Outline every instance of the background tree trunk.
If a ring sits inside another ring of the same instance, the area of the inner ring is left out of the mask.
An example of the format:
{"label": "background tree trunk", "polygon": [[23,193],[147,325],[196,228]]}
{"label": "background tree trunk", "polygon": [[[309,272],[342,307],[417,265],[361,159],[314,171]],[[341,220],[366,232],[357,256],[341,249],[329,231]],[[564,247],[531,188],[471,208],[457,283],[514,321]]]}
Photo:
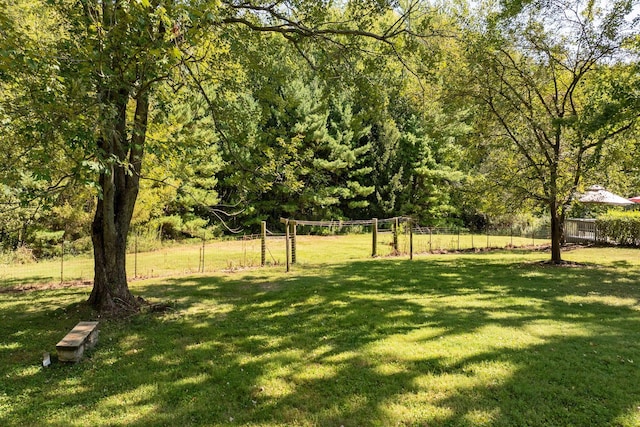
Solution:
{"label": "background tree trunk", "polygon": [[555,208],[551,213],[551,262],[557,264],[562,263],[561,251],[562,235],[562,222]]}

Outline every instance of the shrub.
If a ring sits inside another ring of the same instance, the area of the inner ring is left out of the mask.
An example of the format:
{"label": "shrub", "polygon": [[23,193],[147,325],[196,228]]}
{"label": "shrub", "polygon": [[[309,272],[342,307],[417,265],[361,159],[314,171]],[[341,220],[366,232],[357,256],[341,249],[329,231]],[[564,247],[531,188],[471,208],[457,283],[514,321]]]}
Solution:
{"label": "shrub", "polygon": [[605,214],[600,216],[596,220],[596,228],[599,240],[607,242],[615,242],[622,245],[627,245],[640,246],[640,211],[610,211]]}
{"label": "shrub", "polygon": [[157,232],[143,229],[137,233],[133,232],[129,235],[127,243],[127,250],[130,254],[136,251],[141,252],[146,252],[161,249],[163,244],[161,239],[158,238]]}
{"label": "shrub", "polygon": [[76,255],[88,253],[92,252],[92,240],[90,236],[85,236],[72,241],[68,245],[65,242],[65,253],[68,253],[72,255]]}
{"label": "shrub", "polygon": [[176,239],[182,237],[182,230],[184,225],[183,221],[181,217],[177,215],[172,215],[159,218],[153,221],[158,228],[159,231],[158,234],[161,239]]}
{"label": "shrub", "polygon": [[61,252],[61,242],[65,231],[59,231],[39,230],[32,234],[29,245],[33,251],[33,253],[37,259],[48,258],[60,256]]}
{"label": "shrub", "polygon": [[182,229],[183,233],[189,236],[196,237],[201,237],[205,235],[211,233],[206,233],[207,220],[200,218],[194,218],[184,222]]}
{"label": "shrub", "polygon": [[34,255],[33,250],[24,246],[19,246],[16,250],[12,251],[9,258],[10,263],[19,264],[27,264],[31,263],[36,262],[36,258]]}

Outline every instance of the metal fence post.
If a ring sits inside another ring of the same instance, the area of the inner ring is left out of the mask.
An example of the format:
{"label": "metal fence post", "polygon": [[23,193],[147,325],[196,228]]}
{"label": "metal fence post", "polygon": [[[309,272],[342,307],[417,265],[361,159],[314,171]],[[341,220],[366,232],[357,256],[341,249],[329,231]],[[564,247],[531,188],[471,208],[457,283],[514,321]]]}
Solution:
{"label": "metal fence post", "polygon": [[63,234],[61,242],[61,260],[60,279],[60,283],[62,284],[64,280],[63,281],[64,273],[64,234]]}
{"label": "metal fence post", "polygon": [[291,240],[291,262],[292,264],[296,264],[297,260],[297,238],[296,240],[297,232],[297,224],[295,220],[290,222],[291,229],[292,233]]}
{"label": "metal fence post", "polygon": [[372,225],[372,257],[376,257],[377,255],[377,242],[378,224],[378,220],[377,218],[373,218]]}
{"label": "metal fence post", "polygon": [[205,253],[206,235],[206,230],[203,234],[202,243],[202,262],[201,267],[203,274],[205,270]]}
{"label": "metal fence post", "polygon": [[393,245],[394,255],[397,255],[399,251],[398,250],[398,230],[399,220],[396,216],[396,218],[394,218],[393,229]]}
{"label": "metal fence post", "polygon": [[266,261],[266,221],[261,221],[261,266],[265,267]]}
{"label": "metal fence post", "polygon": [[137,278],[137,271],[138,245],[138,238],[139,232],[136,228],[134,239],[134,278]]}
{"label": "metal fence post", "polygon": [[286,260],[286,272],[290,272],[290,243],[289,238],[290,240],[289,225],[289,219],[285,220],[285,232]]}
{"label": "metal fence post", "polygon": [[413,222],[411,218],[408,219],[409,229],[409,250],[410,260],[413,260]]}

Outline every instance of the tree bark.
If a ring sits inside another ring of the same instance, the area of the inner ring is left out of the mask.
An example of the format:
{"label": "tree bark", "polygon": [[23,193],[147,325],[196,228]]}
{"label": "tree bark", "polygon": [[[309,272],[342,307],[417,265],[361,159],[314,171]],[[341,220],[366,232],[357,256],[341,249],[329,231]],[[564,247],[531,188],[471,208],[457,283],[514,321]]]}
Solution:
{"label": "tree bark", "polygon": [[88,303],[101,312],[135,311],[137,307],[137,302],[129,290],[126,275],[126,236],[122,233],[126,230],[117,230],[113,225],[112,219],[108,212],[113,208],[113,201],[98,199],[98,205],[92,226],[92,236],[94,251],[94,285]]}
{"label": "tree bark", "polygon": [[561,250],[561,245],[563,234],[563,221],[558,213],[556,205],[556,201],[552,201],[550,208],[551,214],[551,263],[558,264],[562,263]]}
{"label": "tree bark", "polygon": [[131,139],[127,140],[127,131],[126,114],[129,97],[127,91],[121,91],[112,97],[117,111],[112,128],[99,142],[99,147],[105,154],[107,166],[100,174],[99,181],[101,192],[98,198],[96,210],[92,226],[92,237],[94,252],[94,285],[88,303],[101,312],[137,311],[139,304],[128,288],[126,269],[126,254],[128,233],[139,188],[139,182],[148,116],[149,100],[147,91],[140,93],[136,99],[136,108]]}

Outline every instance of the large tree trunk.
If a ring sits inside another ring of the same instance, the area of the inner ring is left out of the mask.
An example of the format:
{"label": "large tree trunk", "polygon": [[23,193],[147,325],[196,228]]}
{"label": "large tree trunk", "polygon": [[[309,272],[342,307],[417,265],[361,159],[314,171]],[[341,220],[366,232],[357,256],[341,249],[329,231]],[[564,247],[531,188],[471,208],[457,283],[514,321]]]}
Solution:
{"label": "large tree trunk", "polygon": [[[92,226],[92,237],[94,252],[94,286],[88,302],[100,312],[110,312],[126,310],[136,311],[137,304],[135,299],[129,290],[126,272],[126,248],[128,227],[122,227],[119,220],[114,221],[114,216],[122,215],[121,209],[115,208],[113,198],[107,201],[103,198],[98,200],[97,209]],[[110,178],[106,177],[100,181]]]}
{"label": "large tree trunk", "polygon": [[555,264],[562,264],[561,249],[563,234],[563,219],[561,218],[558,200],[558,178],[559,180],[558,168],[560,164],[561,152],[561,138],[562,130],[560,126],[556,124],[555,133],[555,141],[553,145],[553,156],[548,158],[549,160],[550,174],[548,183],[549,187],[549,207],[551,218],[551,262]]}
{"label": "large tree trunk", "polygon": [[550,207],[551,213],[551,262],[557,264],[562,263],[561,251],[561,247],[563,236],[563,223],[562,219],[558,213],[555,201],[552,202]]}
{"label": "large tree trunk", "polygon": [[129,99],[128,93],[123,90],[116,94],[105,94],[111,96],[117,111],[113,127],[99,142],[107,167],[100,175],[99,182],[101,189],[92,226],[92,237],[94,252],[94,286],[88,302],[100,312],[136,311],[139,304],[128,288],[126,269],[126,256],[127,238],[139,187],[139,182],[148,115],[148,95],[145,91],[136,97],[136,108],[131,139],[127,140],[127,106]]}
{"label": "large tree trunk", "polygon": [[[99,180],[99,194],[92,226],[92,239],[94,251],[94,285],[88,303],[101,312],[137,311],[139,304],[128,288],[126,269],[127,238],[138,191],[148,118],[150,84],[147,79],[146,65],[137,63],[137,58],[132,58],[120,39],[121,31],[128,31],[124,25],[128,18],[126,4],[117,0],[109,0],[95,3],[96,10],[85,8],[86,19],[92,25],[97,16],[106,32],[100,34],[96,48],[102,61],[97,83],[97,98],[101,109],[99,119],[100,133],[96,155],[101,165]],[[132,123],[128,124],[128,108],[135,101],[135,112]],[[131,72],[129,60],[135,62],[135,73]]]}

